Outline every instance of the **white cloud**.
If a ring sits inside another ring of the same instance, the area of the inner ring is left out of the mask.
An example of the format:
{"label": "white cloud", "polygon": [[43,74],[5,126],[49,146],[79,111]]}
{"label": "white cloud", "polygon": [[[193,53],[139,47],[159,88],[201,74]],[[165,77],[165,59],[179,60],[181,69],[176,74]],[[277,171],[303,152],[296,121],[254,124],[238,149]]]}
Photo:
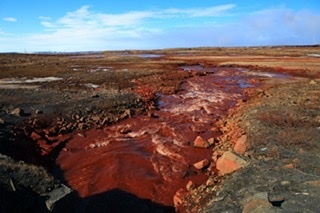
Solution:
{"label": "white cloud", "polygon": [[72,51],[118,49],[144,49],[174,47],[207,46],[236,46],[290,44],[307,44],[320,43],[320,15],[306,10],[296,11],[283,7],[263,10],[240,16],[232,13],[234,19],[228,18],[229,22],[221,22],[220,18],[229,15],[237,5],[230,4],[213,7],[181,9],[175,8],[160,10],[130,11],[125,13],[113,14],[93,11],[89,6],[84,6],[57,19],[53,19],[49,17],[39,17],[39,21],[43,28],[43,32],[20,35],[12,35],[0,30],[0,51],[22,51],[26,49],[30,51]]}
{"label": "white cloud", "polygon": [[181,9],[170,9],[164,10],[161,14],[165,16],[168,15],[178,15],[190,17],[208,17],[224,15],[224,13],[236,7],[236,5],[234,4],[228,4],[224,5],[211,7],[201,8]]}
{"label": "white cloud", "polygon": [[315,44],[320,44],[320,14],[315,13],[306,10],[296,11],[287,8],[281,7],[279,8],[267,9],[255,12],[232,20],[232,22],[224,23],[214,22],[210,24],[199,26],[189,26],[172,29],[163,33],[157,41],[162,41],[161,45],[169,47],[172,46],[177,47],[200,46],[240,46],[263,45],[292,45]]}
{"label": "white cloud", "polygon": [[143,11],[134,11],[132,12],[131,12],[123,14],[116,14],[118,15],[110,14],[98,14],[97,17],[100,22],[103,26],[124,26],[128,27],[134,25],[138,25],[142,24],[144,19],[150,18],[154,16],[154,14],[153,12]]}
{"label": "white cloud", "polygon": [[[64,16],[54,21],[47,17],[40,17],[41,25],[44,26],[46,32],[27,36],[28,45],[32,46],[36,46],[41,49],[62,51],[97,50],[113,48],[117,49],[126,48],[138,48],[138,45],[143,45],[137,41],[143,38],[147,34],[153,34],[160,31],[153,28],[143,28],[144,21],[142,20],[154,15],[150,12],[146,11],[135,11],[122,14],[107,14],[90,11],[88,6],[84,6],[73,12],[69,12]],[[128,43],[128,47],[124,46]]]}
{"label": "white cloud", "polygon": [[154,10],[146,11],[130,11],[126,13],[114,14],[109,14],[90,11],[90,6],[83,6],[77,10],[73,12],[69,12],[64,16],[59,19],[55,22],[50,21],[50,17],[40,17],[44,26],[50,28],[76,28],[86,26],[112,27],[116,26],[123,27],[128,27],[132,28],[132,25],[138,25],[143,24],[145,20],[152,18],[157,19],[161,18],[174,17],[192,18],[197,17],[209,17],[225,15],[223,14],[237,6],[233,4],[228,4],[219,6],[203,8],[179,9]]}
{"label": "white cloud", "polygon": [[[206,8],[180,9],[158,10],[136,11],[130,11],[125,13],[115,14],[111,14],[92,11],[89,6],[84,6],[73,12],[69,12],[64,16],[54,21],[49,17],[39,17],[41,25],[44,27],[45,31],[44,33],[29,35],[26,39],[30,45],[38,46],[41,49],[54,49],[62,51],[69,50],[82,50],[90,48],[92,50],[97,49],[107,49],[152,48],[152,38],[155,38],[163,33],[163,29],[159,26],[149,27],[145,26],[150,19],[162,19],[171,16],[175,16],[178,20],[182,15],[184,19],[203,16],[221,16],[225,12],[236,6],[234,5],[225,5],[221,6]],[[48,48],[48,43],[52,44],[52,48]],[[200,11],[204,11],[203,15]]]}
{"label": "white cloud", "polygon": [[264,38],[265,43],[295,43],[295,44],[299,42],[304,43],[320,43],[320,14],[316,14],[309,11],[304,10],[298,11],[294,11],[290,9],[281,7],[282,8],[277,8],[262,10],[255,13],[250,14],[242,23],[247,25],[248,34],[253,34],[259,38]]}
{"label": "white cloud", "polygon": [[146,11],[137,11],[129,12],[121,14],[109,14],[94,12],[89,10],[89,6],[84,6],[79,9],[73,12],[69,12],[64,16],[60,18],[56,21],[51,21],[50,17],[39,17],[42,21],[41,23],[46,27],[55,28],[59,29],[60,28],[78,28],[88,26],[100,27],[125,26],[129,26],[135,24],[141,23],[143,19],[147,18],[152,17],[153,13]]}
{"label": "white cloud", "polygon": [[11,22],[15,22],[18,20],[16,18],[12,17],[7,17],[3,18],[4,21]]}

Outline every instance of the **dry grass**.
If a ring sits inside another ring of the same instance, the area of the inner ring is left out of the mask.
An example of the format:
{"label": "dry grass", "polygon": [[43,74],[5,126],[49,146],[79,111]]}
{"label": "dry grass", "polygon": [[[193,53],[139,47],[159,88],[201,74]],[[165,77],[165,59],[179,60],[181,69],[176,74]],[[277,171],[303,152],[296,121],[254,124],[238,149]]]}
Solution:
{"label": "dry grass", "polygon": [[[44,168],[37,166],[27,164],[20,162],[14,161],[10,159],[0,159],[0,182],[5,185],[10,186],[13,184],[15,188],[19,190],[19,187],[31,188],[36,192],[40,194],[47,193],[51,186],[52,189],[54,185],[54,178],[50,175],[48,173]],[[11,180],[12,183],[10,183],[10,178]]]}
{"label": "dry grass", "polygon": [[276,128],[300,128],[305,127],[316,128],[318,124],[312,121],[311,121],[307,118],[300,117],[298,112],[295,113],[291,112],[271,111],[263,113],[257,115],[257,119],[262,122],[267,126],[273,127]]}
{"label": "dry grass", "polygon": [[[258,106],[253,106],[253,108],[247,112],[247,117],[250,121],[251,125],[247,126],[247,130],[250,135],[254,135],[254,139],[251,144],[251,150],[256,153],[265,154],[270,157],[280,155],[276,153],[285,153],[285,150],[289,148],[302,148],[308,150],[313,150],[315,146],[319,146],[320,138],[320,133],[318,129],[320,125],[320,120],[318,119],[320,107],[319,98],[314,95],[308,95],[311,91],[315,91],[320,85],[316,84],[311,86],[308,82],[299,82],[292,84],[286,84],[275,87],[267,91],[271,96],[258,98],[260,103]],[[260,148],[267,147],[267,152],[261,152]]]}
{"label": "dry grass", "polygon": [[178,54],[183,55],[224,55],[228,55],[232,56],[239,55],[251,55],[255,56],[259,55],[268,56],[302,56],[308,54],[320,54],[320,48],[319,44],[314,46],[264,46],[258,47],[260,46],[254,47],[210,47],[188,48],[169,48],[160,50],[144,51],[134,51],[137,53],[150,53],[165,54],[174,55]]}

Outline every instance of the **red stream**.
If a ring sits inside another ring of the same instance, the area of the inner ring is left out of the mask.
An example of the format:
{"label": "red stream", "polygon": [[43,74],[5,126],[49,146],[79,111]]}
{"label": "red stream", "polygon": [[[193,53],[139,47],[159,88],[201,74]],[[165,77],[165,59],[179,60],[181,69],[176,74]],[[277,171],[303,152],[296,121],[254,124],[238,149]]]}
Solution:
{"label": "red stream", "polygon": [[220,69],[210,70],[212,73],[206,76],[189,78],[184,84],[181,92],[174,95],[162,96],[159,101],[159,110],[153,112],[154,116],[139,115],[125,120],[119,123],[106,127],[102,130],[90,130],[85,133],[85,137],[76,135],[66,144],[66,149],[60,153],[56,161],[63,172],[65,179],[72,188],[78,192],[81,197],[85,197],[115,189],[119,189],[133,194],[144,199],[150,199],[154,202],[169,206],[173,206],[173,196],[178,189],[184,187],[190,179],[197,184],[203,183],[207,179],[207,175],[204,171],[195,169],[192,165],[197,162],[204,159],[211,159],[212,149],[198,148],[193,147],[193,141],[198,136],[208,139],[216,136],[211,130],[217,120],[225,116],[227,112],[237,101],[243,97],[243,87],[253,86],[248,83],[251,79],[259,77],[242,70],[233,68]]}

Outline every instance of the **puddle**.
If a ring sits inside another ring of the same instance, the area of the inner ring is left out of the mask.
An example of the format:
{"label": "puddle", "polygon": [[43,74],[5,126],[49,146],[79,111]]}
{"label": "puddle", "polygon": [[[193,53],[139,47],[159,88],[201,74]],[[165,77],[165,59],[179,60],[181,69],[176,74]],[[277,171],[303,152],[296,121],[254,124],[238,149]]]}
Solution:
{"label": "puddle", "polygon": [[203,65],[199,64],[200,65],[185,66],[181,66],[180,68],[185,71],[204,71],[209,73],[218,70],[218,68],[214,67],[204,67]]}
{"label": "puddle", "polygon": [[130,57],[135,57],[133,56],[144,58],[158,58],[163,56],[165,55],[157,54],[132,54],[129,53],[125,54],[120,54],[117,56]]}
{"label": "puddle", "polygon": [[33,85],[36,84],[47,82],[57,81],[62,80],[62,78],[54,77],[45,77],[43,78],[34,78],[30,79],[26,78],[10,78],[0,79],[0,88],[3,89],[16,89],[20,88],[25,89],[35,89],[40,87],[40,85]]}
{"label": "puddle", "polygon": [[312,57],[320,57],[320,54],[307,54],[307,56]]}
{"label": "puddle", "polygon": [[[213,74],[187,79],[182,87],[182,91],[173,95],[161,95],[158,104],[158,110],[153,111],[153,116],[142,115],[129,118],[119,123],[100,130],[91,130],[84,133],[86,137],[76,136],[66,144],[66,149],[60,153],[56,161],[63,172],[65,180],[82,197],[86,197],[115,189],[119,189],[135,195],[143,199],[149,199],[157,203],[169,206],[173,206],[173,197],[178,188],[183,188],[190,179],[197,185],[205,182],[208,176],[208,172],[196,169],[193,164],[204,159],[210,160],[212,155],[212,149],[197,148],[193,147],[193,142],[197,135],[207,139],[216,137],[218,133],[211,131],[217,121],[227,115],[228,110],[236,104],[238,100],[244,97],[243,88],[256,86],[249,83],[251,79],[265,77],[264,75],[245,72],[241,69],[231,68],[204,68],[200,66],[198,70],[208,69]],[[199,66],[191,68],[196,70]]]}
{"label": "puddle", "polygon": [[156,58],[164,56],[165,55],[155,54],[138,54],[139,57],[146,58]]}
{"label": "puddle", "polygon": [[78,65],[75,65],[71,66],[71,68],[72,70],[77,72],[81,72],[81,71],[89,73],[102,72],[107,72],[112,70],[112,67],[98,66],[93,66],[89,67]]}
{"label": "puddle", "polygon": [[89,73],[102,72],[106,72],[112,70],[110,68],[104,67],[96,67],[98,68],[93,68],[85,71]]}
{"label": "puddle", "polygon": [[85,84],[82,84],[85,86],[89,88],[91,88],[95,89],[99,87],[100,86],[95,84],[89,83]]}
{"label": "puddle", "polygon": [[80,59],[87,58],[103,58],[107,57],[103,54],[80,54],[78,55],[74,55],[69,57],[72,58],[82,58]]}
{"label": "puddle", "polygon": [[288,74],[276,73],[264,72],[260,72],[248,70],[243,70],[243,72],[248,73],[246,74],[259,77],[274,78],[288,78],[289,76]]}

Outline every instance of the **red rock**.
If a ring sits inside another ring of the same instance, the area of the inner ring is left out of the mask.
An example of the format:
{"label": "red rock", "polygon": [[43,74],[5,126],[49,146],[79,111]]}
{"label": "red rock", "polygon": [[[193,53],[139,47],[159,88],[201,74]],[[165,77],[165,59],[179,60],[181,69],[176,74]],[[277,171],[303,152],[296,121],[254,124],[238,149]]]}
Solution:
{"label": "red rock", "polygon": [[296,167],[295,164],[291,163],[286,165],[285,164],[284,168],[291,169],[295,168]]}
{"label": "red rock", "polygon": [[121,128],[119,132],[122,134],[127,134],[131,132],[132,130],[128,128],[123,128],[122,130]]}
{"label": "red rock", "polygon": [[192,165],[196,168],[199,169],[199,170],[204,168],[208,166],[210,164],[209,160],[206,159],[202,160]]}
{"label": "red rock", "polygon": [[36,132],[32,132],[31,135],[32,140],[36,141],[42,139],[42,137],[37,133]]}
{"label": "red rock", "polygon": [[195,188],[195,185],[194,184],[190,179],[186,185],[186,189],[189,191],[190,191]]}
{"label": "red rock", "polygon": [[216,164],[215,162],[211,162],[210,165],[205,169],[210,172],[208,173],[211,175],[213,175],[217,173]]}
{"label": "red rock", "polygon": [[84,138],[85,138],[85,135],[82,133],[77,133],[78,136]]}
{"label": "red rock", "polygon": [[218,127],[212,127],[211,130],[213,132],[215,132],[219,130]]}
{"label": "red rock", "polygon": [[309,181],[305,182],[305,184],[310,185],[310,186],[320,188],[320,180],[317,180],[313,181]]}
{"label": "red rock", "polygon": [[215,182],[214,181],[212,178],[209,178],[206,182],[206,186],[213,186]]}
{"label": "red rock", "polygon": [[291,161],[294,163],[299,163],[300,161],[300,159],[296,158]]}
{"label": "red rock", "polygon": [[213,138],[209,138],[208,141],[209,145],[214,145],[215,141],[215,139]]}
{"label": "red rock", "polygon": [[203,148],[208,148],[210,145],[207,140],[203,139],[201,136],[197,136],[197,137],[194,141],[194,147]]}
{"label": "red rock", "polygon": [[81,131],[82,130],[86,128],[86,124],[84,123],[78,123],[78,127]]}
{"label": "red rock", "polygon": [[246,135],[242,135],[236,142],[234,147],[234,151],[239,154],[244,154],[246,151],[248,147],[247,141],[247,137]]}
{"label": "red rock", "polygon": [[229,151],[226,151],[217,161],[216,166],[218,170],[219,170],[221,174],[226,174],[231,173],[247,165],[247,162],[243,159]]}
{"label": "red rock", "polygon": [[221,130],[217,127],[212,127],[211,130],[212,131],[214,135],[219,135],[223,134]]}
{"label": "red rock", "polygon": [[47,129],[43,129],[44,134],[46,135],[50,135],[50,131]]}
{"label": "red rock", "polygon": [[217,161],[219,154],[217,151],[214,151],[212,155],[212,159],[215,163]]}
{"label": "red rock", "polygon": [[183,202],[183,200],[187,193],[186,192],[183,188],[180,188],[175,194],[173,198],[173,202],[176,209],[180,208],[179,207]]}

